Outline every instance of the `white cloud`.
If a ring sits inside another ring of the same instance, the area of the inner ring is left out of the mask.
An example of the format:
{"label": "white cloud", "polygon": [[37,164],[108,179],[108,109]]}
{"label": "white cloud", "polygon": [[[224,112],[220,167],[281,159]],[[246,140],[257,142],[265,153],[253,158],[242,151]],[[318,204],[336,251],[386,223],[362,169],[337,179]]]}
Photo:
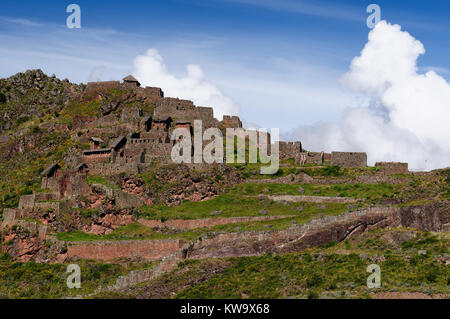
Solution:
{"label": "white cloud", "polygon": [[101,81],[101,79],[105,71],[105,67],[101,66],[100,67],[96,67],[92,69],[90,74],[89,76],[89,80],[90,82],[94,82]]}
{"label": "white cloud", "polygon": [[0,18],[3,20],[8,23],[17,24],[24,26],[31,27],[38,27],[43,25],[40,23],[35,22],[28,19],[20,18],[1,17]]}
{"label": "white cloud", "polygon": [[210,106],[214,108],[215,117],[221,120],[224,115],[235,115],[239,112],[239,108],[214,85],[206,81],[201,66],[189,64],[186,68],[186,75],[183,77],[176,77],[169,72],[162,58],[156,49],[149,49],[145,54],[137,57],[134,62],[134,76],[145,86],[161,87],[165,93],[166,96],[192,100],[197,106]]}
{"label": "white cloud", "polygon": [[413,169],[431,169],[449,166],[450,153],[450,84],[432,70],[424,74],[418,74],[417,58],[426,52],[422,44],[399,26],[382,21],[369,33],[369,39],[360,56],[354,58],[349,71],[342,79],[342,83],[357,93],[366,95],[372,101],[368,107],[350,108],[345,111],[340,122],[336,124],[321,123],[311,127],[301,127],[293,131],[293,136],[303,141],[306,148],[330,150],[359,151],[367,151],[371,165],[376,161],[407,161]]}

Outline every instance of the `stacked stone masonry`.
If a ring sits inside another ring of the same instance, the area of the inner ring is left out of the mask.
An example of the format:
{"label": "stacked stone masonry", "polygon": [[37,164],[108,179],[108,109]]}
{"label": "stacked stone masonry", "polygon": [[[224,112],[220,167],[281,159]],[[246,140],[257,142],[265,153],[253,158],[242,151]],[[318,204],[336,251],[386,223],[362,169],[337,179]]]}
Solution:
{"label": "stacked stone masonry", "polygon": [[362,152],[332,152],[331,157],[331,163],[333,166],[337,166],[349,168],[356,167],[366,167],[367,165],[367,154]]}

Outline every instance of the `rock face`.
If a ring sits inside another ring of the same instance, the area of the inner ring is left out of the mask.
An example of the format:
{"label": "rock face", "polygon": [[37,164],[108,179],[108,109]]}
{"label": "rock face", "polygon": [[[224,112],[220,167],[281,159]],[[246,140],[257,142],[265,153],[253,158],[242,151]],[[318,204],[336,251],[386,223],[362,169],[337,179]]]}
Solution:
{"label": "rock face", "polygon": [[11,107],[7,108],[4,113],[0,115],[0,135],[4,131],[14,128],[21,119],[36,117],[42,117],[47,114],[58,112],[70,101],[78,94],[82,92],[83,86],[70,83],[68,80],[60,80],[53,76],[49,77],[40,70],[29,70],[23,73],[19,73],[9,78],[0,80],[0,103],[8,103]]}
{"label": "rock face", "polygon": [[50,238],[45,239],[40,237],[38,234],[30,232],[21,226],[17,225],[10,228],[3,229],[4,238],[3,251],[16,260],[20,262],[59,262],[63,261],[65,257],[62,257],[66,251],[65,244]]}
{"label": "rock face", "polygon": [[[251,232],[219,233],[188,243],[178,240],[120,241],[88,243],[80,242],[71,242],[66,252],[63,248],[64,243],[57,243],[48,248],[35,236],[28,237],[12,231],[7,232],[7,237],[14,242],[6,249],[12,256],[21,260],[61,260],[75,258],[110,261],[121,258],[126,258],[136,260],[154,260],[180,253],[180,259],[195,259],[251,256],[263,254],[268,252],[277,253],[297,252],[331,242],[339,242],[351,237],[359,235],[371,229],[402,226],[428,231],[442,231],[445,225],[450,222],[450,212],[444,207],[437,207],[432,204],[410,208],[386,207],[376,207],[360,211],[348,213],[338,216],[329,216],[314,220],[306,224],[298,226],[294,224],[287,230],[277,231]],[[206,226],[208,220],[204,220],[205,224],[194,224],[200,221],[173,221],[173,227],[188,228]],[[272,217],[259,217],[263,219]],[[400,239],[391,238],[395,241]]]}
{"label": "rock face", "polygon": [[209,238],[205,238],[192,244],[187,251],[186,257],[196,259],[223,257],[250,256],[263,254],[268,252],[279,253],[295,252],[334,241],[339,242],[375,228],[396,227],[400,226],[416,228],[427,231],[442,231],[444,227],[450,220],[450,213],[448,209],[437,207],[433,205],[428,205],[412,208],[373,208],[357,212],[348,213],[337,217],[325,217],[301,226],[296,226],[284,231],[272,232],[253,232],[218,234]]}
{"label": "rock face", "polygon": [[187,200],[195,202],[211,199],[220,194],[227,188],[242,181],[242,179],[236,170],[224,164],[218,164],[205,167],[203,166],[197,169],[186,165],[165,165],[155,170],[152,174],[154,181],[161,186],[156,189],[152,189],[146,188],[143,181],[138,177],[131,176],[123,178],[119,177],[118,184],[121,184],[124,192],[134,194],[140,197],[144,203],[150,204],[155,203],[163,203],[169,206],[176,206]]}

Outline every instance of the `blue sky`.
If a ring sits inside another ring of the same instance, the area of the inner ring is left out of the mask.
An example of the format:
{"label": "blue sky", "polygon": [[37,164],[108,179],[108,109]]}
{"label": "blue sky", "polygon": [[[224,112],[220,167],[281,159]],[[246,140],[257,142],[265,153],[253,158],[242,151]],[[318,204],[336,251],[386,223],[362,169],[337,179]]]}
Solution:
{"label": "blue sky", "polygon": [[[319,121],[337,121],[345,108],[363,103],[363,99],[345,90],[339,83],[341,76],[347,72],[351,59],[358,55],[367,41],[366,8],[371,2],[380,5],[383,19],[401,26],[424,44],[427,53],[418,60],[422,70],[434,69],[447,80],[450,76],[450,62],[447,57],[450,50],[450,1],[350,0],[342,1],[247,0],[227,0],[102,1],[18,1],[2,0],[0,14],[0,77],[6,77],[29,68],[40,68],[50,74],[76,82],[87,82],[94,69],[102,69],[102,80],[120,79],[133,71],[133,60],[150,48],[157,48],[171,74],[183,77],[187,63],[201,66],[207,80],[215,85],[240,108],[240,116],[245,120],[267,128],[278,127],[284,132],[302,125],[311,125]],[[80,4],[82,11],[82,28],[78,30],[66,29],[66,6],[71,3]]]}

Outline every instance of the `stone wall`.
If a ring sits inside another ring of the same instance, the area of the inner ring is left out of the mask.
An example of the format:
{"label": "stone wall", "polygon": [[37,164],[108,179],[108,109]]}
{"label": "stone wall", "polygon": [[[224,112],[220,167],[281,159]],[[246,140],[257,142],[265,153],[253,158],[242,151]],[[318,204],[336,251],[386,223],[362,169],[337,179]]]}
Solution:
{"label": "stone wall", "polygon": [[127,163],[97,163],[88,165],[89,169],[89,175],[96,175],[100,174],[107,175],[112,175],[119,174],[125,172],[136,173],[140,173],[144,171],[150,164]]}
{"label": "stone wall", "polygon": [[97,153],[87,154],[83,154],[83,161],[85,164],[102,163],[107,163],[110,161],[110,157],[111,153],[109,152],[105,152],[101,153]]}
{"label": "stone wall", "polygon": [[364,152],[332,152],[331,157],[331,165],[336,166],[352,168],[353,167],[367,167],[367,154]]}
{"label": "stone wall", "polygon": [[154,111],[154,117],[157,118],[171,117],[173,119],[192,120],[202,120],[205,128],[213,126],[215,123],[214,119],[213,108],[209,107],[196,107],[192,101],[176,99],[177,98],[164,98],[158,102]]}
{"label": "stone wall", "polygon": [[[150,134],[146,133],[148,137],[137,139],[130,139],[126,146],[125,150],[125,154],[130,154],[130,156],[135,156],[141,152],[145,150],[145,156],[170,156],[174,143],[170,139],[168,132],[163,132],[162,131],[163,135],[158,135]],[[146,161],[144,156],[145,163]]]}
{"label": "stone wall", "polygon": [[322,165],[324,161],[324,153],[322,152],[314,152],[316,153],[310,152],[306,152],[306,155],[304,156],[305,164],[311,164]]}
{"label": "stone wall", "polygon": [[140,219],[139,223],[145,226],[153,228],[166,228],[164,227],[182,230],[188,230],[209,227],[220,225],[239,223],[245,222],[264,221],[275,220],[279,219],[293,217],[291,216],[262,216],[260,217],[242,217],[220,218],[211,218],[191,220],[170,220],[163,222],[159,220],[152,220]]}
{"label": "stone wall", "polygon": [[34,235],[37,235],[39,239],[45,239],[48,231],[48,226],[40,224],[36,222],[27,221],[18,219],[22,217],[20,210],[16,209],[4,209],[3,214],[3,218],[1,226],[2,229],[15,226],[21,226],[24,230],[29,232]]}
{"label": "stone wall", "polygon": [[242,128],[242,123],[239,117],[237,116],[232,116],[224,115],[223,117],[222,124],[223,124],[225,128]]}
{"label": "stone wall", "polygon": [[95,127],[101,127],[116,126],[120,124],[120,122],[118,116],[115,114],[108,114],[110,115],[102,116],[94,121],[92,124]]}
{"label": "stone wall", "polygon": [[386,175],[401,174],[409,174],[408,163],[392,162],[376,162],[375,166],[380,168],[379,173]]}
{"label": "stone wall", "polygon": [[299,155],[302,151],[302,146],[301,142],[286,142],[280,141],[279,144],[279,148],[280,160],[293,159],[294,159],[299,156]]}
{"label": "stone wall", "polygon": [[29,195],[22,195],[19,200],[19,203],[18,208],[22,210],[31,210],[34,208],[35,202],[35,195],[33,194]]}
{"label": "stone wall", "polygon": [[294,195],[278,195],[274,196],[268,196],[267,198],[276,202],[302,202],[323,203],[354,203],[359,201],[353,198],[343,197],[314,196]]}
{"label": "stone wall", "polygon": [[122,109],[121,117],[121,121],[124,123],[126,122],[135,125],[138,129],[142,118],[142,111],[140,108],[136,107],[128,107]]}
{"label": "stone wall", "polygon": [[158,101],[163,98],[164,98],[164,93],[161,88],[153,87],[147,87],[142,90],[144,90],[144,94],[153,101]]}
{"label": "stone wall", "polygon": [[156,105],[156,107],[155,111],[157,110],[160,112],[164,113],[176,111],[181,110],[191,110],[195,109],[194,103],[192,101],[179,99],[177,98],[168,97],[160,100]]}
{"label": "stone wall", "polygon": [[96,121],[96,118],[92,117],[89,117],[77,115],[72,118],[72,128],[73,130],[80,129],[85,129],[93,126],[95,121]]}
{"label": "stone wall", "polygon": [[[87,177],[86,173],[80,173],[75,170],[70,170],[63,172],[59,172],[54,176],[49,178],[43,176],[41,185],[42,189],[47,189],[53,192],[47,194],[41,193],[34,194],[34,201],[41,201],[65,199],[71,199],[69,198],[90,194],[90,189],[87,183]],[[21,200],[23,201],[22,206],[20,203],[18,208],[22,208],[23,205],[27,205],[26,202],[32,200],[25,197]],[[37,195],[40,198],[36,198]]]}
{"label": "stone wall", "polygon": [[120,81],[105,81],[101,82],[88,82],[84,92],[83,91],[84,96],[89,96],[107,91],[114,88],[117,89],[121,88],[121,84]]}
{"label": "stone wall", "polygon": [[429,206],[399,208],[395,207],[375,207],[359,211],[346,213],[339,216],[328,216],[313,220],[306,224],[299,226],[293,226],[286,230],[280,231],[225,233],[214,234],[210,237],[199,240],[189,246],[186,252],[186,259],[218,258],[259,255],[270,252],[275,253],[282,253],[297,252],[334,241],[339,242],[375,228],[397,227],[401,226],[420,229],[426,231],[443,231],[450,220],[450,213],[444,208],[438,208]]}
{"label": "stone wall", "polygon": [[140,241],[116,241],[106,242],[84,243],[79,242],[75,243],[71,243],[68,247],[67,257],[91,260],[111,261],[123,258],[126,259],[134,259],[152,261],[174,254],[184,245],[184,241],[180,240],[142,240]]}
{"label": "stone wall", "polygon": [[142,199],[136,195],[127,193],[119,190],[113,190],[114,200],[115,198],[115,204],[117,208],[122,210],[123,209],[134,208],[142,206],[144,203]]}

